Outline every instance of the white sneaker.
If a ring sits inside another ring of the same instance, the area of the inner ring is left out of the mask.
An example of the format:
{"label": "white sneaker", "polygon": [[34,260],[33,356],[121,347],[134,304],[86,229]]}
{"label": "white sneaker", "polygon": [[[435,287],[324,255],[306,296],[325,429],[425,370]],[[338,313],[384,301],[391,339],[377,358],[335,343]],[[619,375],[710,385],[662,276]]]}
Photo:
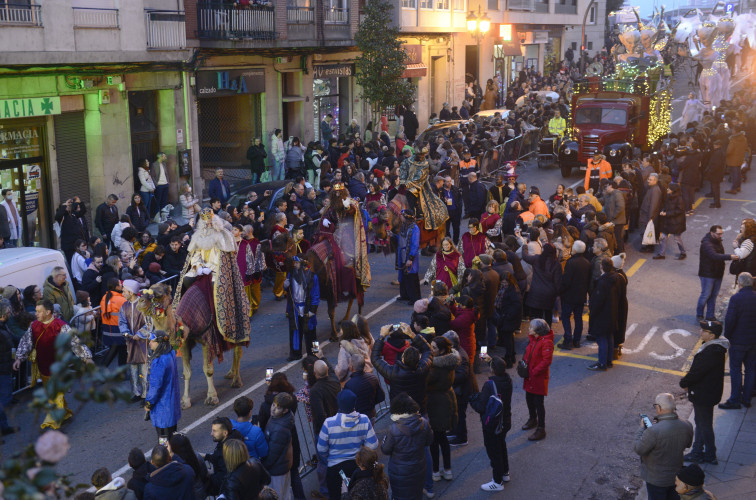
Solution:
{"label": "white sneaker", "polygon": [[503,491],[503,488],[504,489],[502,485],[493,480],[489,482],[482,485],[481,484],[481,489],[484,491],[495,492]]}
{"label": "white sneaker", "polygon": [[509,473],[507,473],[503,475],[502,483],[506,483],[510,481],[510,477]]}
{"label": "white sneaker", "polygon": [[432,499],[435,497],[435,493],[431,491],[432,492],[430,492],[425,489],[423,489],[423,493],[428,499]]}
{"label": "white sneaker", "polygon": [[442,480],[441,479],[441,472],[439,471],[435,471],[432,473],[432,477],[434,482]]}
{"label": "white sneaker", "polygon": [[449,481],[453,480],[453,475],[451,469],[446,469],[441,472],[443,479]]}

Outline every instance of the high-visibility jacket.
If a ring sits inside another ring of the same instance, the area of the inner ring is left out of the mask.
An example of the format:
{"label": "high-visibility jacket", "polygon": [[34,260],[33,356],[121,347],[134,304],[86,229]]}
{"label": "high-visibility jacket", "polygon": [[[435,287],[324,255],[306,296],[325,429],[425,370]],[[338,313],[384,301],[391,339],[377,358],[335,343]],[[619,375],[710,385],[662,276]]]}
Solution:
{"label": "high-visibility jacket", "polygon": [[548,122],[549,133],[561,137],[564,135],[566,128],[566,120],[561,117],[554,117]]}
{"label": "high-visibility jacket", "polygon": [[[605,178],[611,180],[612,176],[612,168],[609,162],[605,160],[600,160],[602,161],[598,164],[599,174],[599,180]],[[589,188],[591,176],[591,171],[595,166],[591,158],[587,163],[586,173],[585,177],[584,186],[587,191]]]}

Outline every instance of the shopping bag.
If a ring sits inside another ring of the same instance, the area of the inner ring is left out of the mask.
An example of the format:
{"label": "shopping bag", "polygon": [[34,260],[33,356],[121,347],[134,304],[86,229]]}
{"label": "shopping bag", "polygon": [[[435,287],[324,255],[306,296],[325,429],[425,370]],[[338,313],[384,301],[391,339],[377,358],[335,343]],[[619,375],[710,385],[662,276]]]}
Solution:
{"label": "shopping bag", "polygon": [[261,183],[265,182],[269,182],[271,179],[271,175],[269,170],[267,170],[261,175],[259,183],[260,182]]}
{"label": "shopping bag", "polygon": [[655,228],[653,220],[649,220],[644,232],[642,241],[642,245],[654,245],[657,243],[655,235]]}

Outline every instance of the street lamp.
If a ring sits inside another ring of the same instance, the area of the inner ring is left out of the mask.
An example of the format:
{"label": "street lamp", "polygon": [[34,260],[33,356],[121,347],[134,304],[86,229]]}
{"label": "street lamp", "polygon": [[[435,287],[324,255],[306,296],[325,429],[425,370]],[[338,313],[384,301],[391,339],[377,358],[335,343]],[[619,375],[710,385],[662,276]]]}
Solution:
{"label": "street lamp", "polygon": [[486,14],[482,12],[479,4],[477,15],[471,10],[466,19],[466,25],[470,35],[476,39],[477,45],[477,58],[476,65],[477,71],[476,79],[479,85],[481,84],[480,75],[480,47],[481,39],[490,29],[490,20]]}

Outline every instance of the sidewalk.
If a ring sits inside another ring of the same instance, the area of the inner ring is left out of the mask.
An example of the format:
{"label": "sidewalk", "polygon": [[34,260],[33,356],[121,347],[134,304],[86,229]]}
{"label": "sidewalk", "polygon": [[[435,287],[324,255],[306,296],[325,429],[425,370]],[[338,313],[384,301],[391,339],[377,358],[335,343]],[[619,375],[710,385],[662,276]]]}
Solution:
{"label": "sidewalk", "polygon": [[[716,441],[718,465],[700,464],[706,475],[705,488],[716,496],[717,500],[756,498],[756,411],[744,407],[739,410],[722,410],[715,406],[714,413],[714,428]],[[636,500],[647,500],[647,493],[645,485],[639,490]],[[725,382],[723,402],[730,393],[729,377],[725,377]],[[688,420],[694,425],[692,412]]]}

